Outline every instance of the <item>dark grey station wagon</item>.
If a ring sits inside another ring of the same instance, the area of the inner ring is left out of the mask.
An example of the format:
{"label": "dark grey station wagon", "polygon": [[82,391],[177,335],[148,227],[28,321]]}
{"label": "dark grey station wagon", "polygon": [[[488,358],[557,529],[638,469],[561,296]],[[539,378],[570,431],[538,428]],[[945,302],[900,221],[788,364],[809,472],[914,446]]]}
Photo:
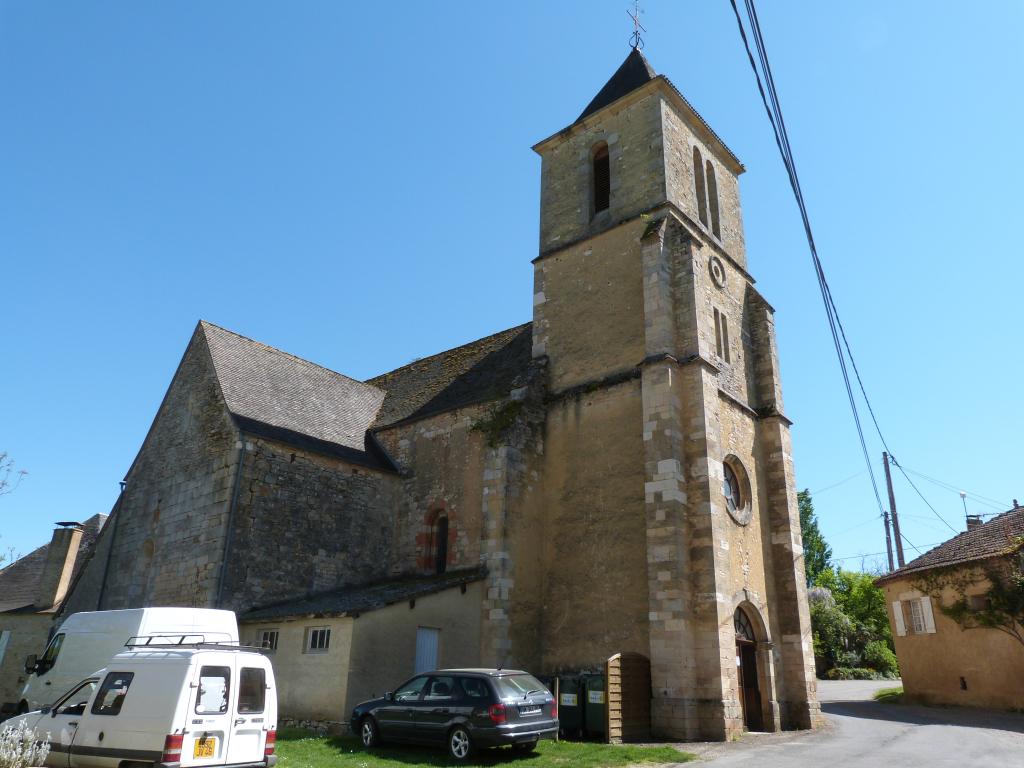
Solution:
{"label": "dark grey station wagon", "polygon": [[384,741],[444,746],[455,761],[466,761],[476,749],[507,745],[524,752],[534,749],[541,738],[554,738],[558,729],[556,704],[550,691],[532,675],[518,670],[472,669],[450,669],[424,673],[414,677],[383,697],[356,705],[352,713],[351,725],[366,747],[373,747]]}

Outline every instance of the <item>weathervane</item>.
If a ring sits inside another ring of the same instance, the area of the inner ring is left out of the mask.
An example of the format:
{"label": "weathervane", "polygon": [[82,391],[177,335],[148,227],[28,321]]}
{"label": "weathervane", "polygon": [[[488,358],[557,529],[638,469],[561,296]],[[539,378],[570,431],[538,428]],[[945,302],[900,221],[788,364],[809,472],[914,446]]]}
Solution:
{"label": "weathervane", "polygon": [[639,21],[639,16],[642,12],[640,9],[639,0],[634,0],[634,9],[632,13],[627,9],[627,13],[633,21],[634,27],[634,31],[630,39],[630,44],[633,49],[642,50],[644,45],[640,32],[648,32]]}

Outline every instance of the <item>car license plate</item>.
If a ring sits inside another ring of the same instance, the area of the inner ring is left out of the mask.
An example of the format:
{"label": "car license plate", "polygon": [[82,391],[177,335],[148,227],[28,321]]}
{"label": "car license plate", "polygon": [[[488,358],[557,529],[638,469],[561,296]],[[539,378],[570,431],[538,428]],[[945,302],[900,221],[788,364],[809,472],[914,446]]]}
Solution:
{"label": "car license plate", "polygon": [[205,737],[196,740],[194,743],[194,758],[211,758],[215,756],[216,741],[216,737]]}
{"label": "car license plate", "polygon": [[542,708],[538,706],[527,706],[519,708],[519,714],[522,716],[528,716],[537,715],[541,714]]}

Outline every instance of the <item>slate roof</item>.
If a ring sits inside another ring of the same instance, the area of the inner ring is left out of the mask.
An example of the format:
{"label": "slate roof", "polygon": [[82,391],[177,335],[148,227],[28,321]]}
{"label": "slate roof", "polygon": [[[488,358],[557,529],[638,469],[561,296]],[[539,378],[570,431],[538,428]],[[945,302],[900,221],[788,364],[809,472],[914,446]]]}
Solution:
{"label": "slate roof", "polygon": [[605,107],[657,77],[655,72],[647,60],[637,48],[633,48],[627,57],[612,76],[577,118],[576,122]]}
{"label": "slate roof", "polygon": [[972,562],[1010,553],[1020,548],[1024,542],[1024,507],[1018,506],[974,529],[961,533],[927,552],[898,569],[877,579],[879,583],[935,568]]}
{"label": "slate roof", "polygon": [[300,446],[328,452],[357,462],[389,469],[395,468],[366,434],[384,400],[385,394],[382,390],[202,320],[199,326],[209,348],[218,380],[229,411],[243,431]]}
{"label": "slate roof", "polygon": [[532,358],[532,323],[527,323],[450,350],[427,357],[371,379],[366,383],[387,392],[373,427],[379,429],[410,418],[418,418],[472,404],[496,399],[505,396],[525,374]]}
{"label": "slate roof", "polygon": [[[639,50],[633,48],[625,60],[569,128],[573,127],[592,114],[612,104],[637,89],[654,80],[661,80],[676,94],[690,114],[707,133],[707,137],[717,144],[734,165],[733,170],[738,173],[744,172],[744,165],[668,77],[658,74]],[[560,131],[551,137],[543,140],[534,146],[534,150],[564,131]]]}
{"label": "slate roof", "polygon": [[482,566],[477,568],[448,572],[444,574],[418,577],[404,577],[336,590],[278,603],[251,611],[238,617],[240,622],[252,622],[297,617],[338,617],[375,610],[393,604],[432,594],[481,580],[487,575],[486,569]]}
{"label": "slate roof", "polygon": [[[11,612],[42,612],[53,610],[53,606],[34,606],[46,560],[49,542],[0,570],[0,613]],[[108,515],[96,514],[83,523],[83,532],[72,575],[72,583],[83,567],[104,523]]]}

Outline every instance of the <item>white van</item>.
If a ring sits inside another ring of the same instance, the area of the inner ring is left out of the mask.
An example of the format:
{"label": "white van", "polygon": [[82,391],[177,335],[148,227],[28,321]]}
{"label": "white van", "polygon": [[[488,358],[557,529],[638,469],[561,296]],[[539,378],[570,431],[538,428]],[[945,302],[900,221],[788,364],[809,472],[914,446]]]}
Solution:
{"label": "white van", "polygon": [[95,670],[106,665],[110,658],[124,649],[126,641],[133,636],[182,633],[203,635],[209,641],[238,641],[237,623],[233,612],[224,610],[161,607],[76,613],[66,618],[40,657],[31,654],[26,660],[26,672],[29,676],[19,701],[19,713],[53,704],[58,697]]}
{"label": "white van", "polygon": [[205,642],[194,637],[179,639],[180,644],[137,645],[113,657],[107,667],[90,676],[49,707],[22,715],[4,724],[15,728],[20,720],[35,731],[37,740],[48,739],[52,749],[45,763],[53,768],[118,768],[146,765],[158,768],[225,767],[271,768],[276,762],[277,695],[272,666],[265,656],[254,650]]}

